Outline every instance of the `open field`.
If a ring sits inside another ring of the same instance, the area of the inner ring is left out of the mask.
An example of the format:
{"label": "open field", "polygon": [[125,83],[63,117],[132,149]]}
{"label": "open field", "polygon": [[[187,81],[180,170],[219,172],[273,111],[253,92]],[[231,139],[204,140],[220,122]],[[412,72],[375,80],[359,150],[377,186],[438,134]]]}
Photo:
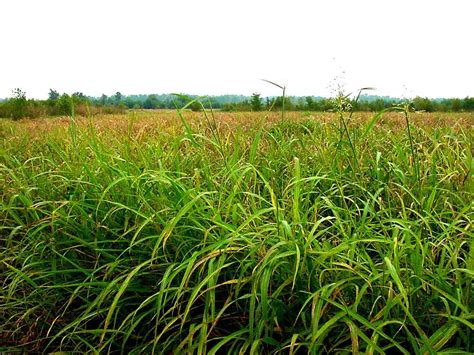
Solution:
{"label": "open field", "polygon": [[136,353],[276,353],[474,353],[474,250],[473,113],[410,113],[407,121],[403,111],[380,115],[357,113],[341,121],[337,114],[288,112],[282,121],[280,113],[208,113],[183,112],[181,119],[176,111],[141,111],[120,115],[11,121],[0,119],[0,220],[0,350]]}

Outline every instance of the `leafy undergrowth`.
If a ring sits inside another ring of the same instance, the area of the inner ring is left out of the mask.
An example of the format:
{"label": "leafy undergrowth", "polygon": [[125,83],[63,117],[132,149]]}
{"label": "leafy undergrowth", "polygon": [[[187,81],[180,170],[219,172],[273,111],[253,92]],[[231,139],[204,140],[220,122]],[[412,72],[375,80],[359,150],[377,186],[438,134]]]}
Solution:
{"label": "leafy undergrowth", "polygon": [[148,127],[137,114],[109,119],[110,129],[97,128],[105,118],[49,120],[40,136],[23,121],[1,123],[1,236],[0,351],[148,353],[152,352],[237,353],[433,353],[474,352],[473,279],[474,272],[472,152],[472,116],[467,119],[440,118],[432,125],[434,118],[400,112],[347,120],[344,116],[321,119],[311,116],[280,120],[259,114],[230,120],[201,113]]}

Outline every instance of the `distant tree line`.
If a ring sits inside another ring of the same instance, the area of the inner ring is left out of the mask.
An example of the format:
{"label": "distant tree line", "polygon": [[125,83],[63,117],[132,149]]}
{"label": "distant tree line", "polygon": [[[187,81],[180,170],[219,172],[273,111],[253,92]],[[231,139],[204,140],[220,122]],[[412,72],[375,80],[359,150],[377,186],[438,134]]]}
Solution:
{"label": "distant tree line", "polygon": [[[285,110],[292,111],[331,111],[334,107],[334,103],[333,99],[329,98],[310,96],[302,97],[285,97],[283,102],[283,97],[271,97],[261,98],[259,94],[255,93],[249,98],[236,103],[223,104],[222,109],[228,111],[259,111],[277,109],[281,109],[284,101]],[[456,98],[448,99],[432,99],[420,97],[416,97],[410,101],[413,108],[418,111],[435,112],[451,112],[474,111],[474,97],[467,97],[463,99]],[[349,100],[355,112],[358,111],[376,112],[394,105],[400,104],[406,101],[398,98],[384,97],[367,95],[361,97],[356,101],[355,99]]]}
{"label": "distant tree line", "polygon": [[71,95],[66,93],[60,94],[56,90],[51,89],[48,95],[48,99],[44,100],[27,99],[25,92],[18,88],[12,91],[12,97],[0,102],[0,117],[17,119],[24,118],[33,118],[45,116],[70,116],[74,114],[83,115],[93,115],[99,113],[119,113],[124,111],[123,107],[119,105],[115,105],[103,104],[87,96],[80,92],[76,92]]}
{"label": "distant tree line", "polygon": [[[269,97],[262,97],[257,92],[250,96],[236,95],[227,95],[200,97],[193,95],[152,94],[148,95],[122,95],[119,91],[110,96],[104,94],[99,97],[93,97],[87,96],[80,92],[76,92],[70,95],[66,93],[61,94],[55,90],[51,89],[46,100],[27,99],[25,92],[20,89],[15,89],[12,93],[12,97],[0,102],[0,117],[17,119],[26,117],[33,118],[43,116],[69,116],[74,113],[80,115],[94,115],[98,113],[121,113],[128,109],[172,109],[184,107],[192,100],[199,100],[188,106],[190,110],[211,109],[217,109],[225,111],[258,111],[279,110],[284,106],[286,111],[329,111],[334,108],[333,99],[315,96]],[[416,96],[411,102],[415,110],[431,112],[451,112],[474,111],[474,97],[446,99],[430,99]],[[401,103],[402,99],[367,95],[361,97],[358,101],[352,100],[352,105],[355,111],[377,111]]]}

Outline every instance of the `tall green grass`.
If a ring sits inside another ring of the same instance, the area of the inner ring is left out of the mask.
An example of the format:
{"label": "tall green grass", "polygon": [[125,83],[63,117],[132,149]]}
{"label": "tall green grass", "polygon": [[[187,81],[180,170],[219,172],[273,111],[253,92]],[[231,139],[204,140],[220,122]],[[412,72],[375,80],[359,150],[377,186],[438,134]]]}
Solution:
{"label": "tall green grass", "polygon": [[173,134],[158,131],[139,138],[131,132],[140,119],[130,115],[127,133],[97,132],[93,121],[79,127],[73,119],[68,131],[58,128],[35,140],[16,123],[4,123],[1,150],[1,237],[0,350],[136,353],[334,353],[474,353],[473,277],[474,271],[472,152],[472,126],[431,128],[415,123],[406,109],[399,115],[408,125],[389,124],[382,113],[368,121],[342,117],[343,127],[332,121],[282,119],[270,126],[263,122],[227,127],[207,111],[203,117],[209,124],[188,121],[186,111],[178,111],[184,127]]}

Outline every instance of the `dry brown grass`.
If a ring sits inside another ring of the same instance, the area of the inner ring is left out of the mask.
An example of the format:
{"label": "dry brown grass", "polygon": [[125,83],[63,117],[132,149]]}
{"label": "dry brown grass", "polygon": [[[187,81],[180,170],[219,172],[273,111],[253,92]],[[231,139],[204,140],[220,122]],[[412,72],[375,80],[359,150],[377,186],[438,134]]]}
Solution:
{"label": "dry brown grass", "polygon": [[[119,137],[125,135],[129,135],[139,140],[145,137],[160,134],[174,134],[182,131],[182,124],[175,110],[138,110],[123,114],[97,115],[92,118],[76,117],[77,129],[86,131],[92,124],[98,136],[106,134]],[[57,118],[25,119],[15,122],[8,120],[0,120],[0,137],[28,137],[33,140],[43,138],[46,134],[54,132],[60,134],[66,133],[71,123],[71,117],[59,117]],[[221,112],[217,111],[213,113],[220,130],[227,132],[233,130],[238,126],[244,130],[262,125],[270,126],[282,118],[279,112]],[[447,127],[458,128],[472,128],[474,124],[474,113],[413,113],[410,117],[412,124],[426,129]],[[317,112],[310,113],[296,112],[287,112],[285,120],[295,121],[315,120],[326,123],[338,121],[337,114],[328,112],[323,113]],[[404,128],[405,122],[402,114],[394,112],[384,114],[382,118],[378,121],[377,126],[388,130]],[[204,113],[187,111],[183,114],[191,126],[197,128],[202,128],[207,126]],[[350,124],[355,125],[366,123],[375,114],[371,113],[355,113]]]}

